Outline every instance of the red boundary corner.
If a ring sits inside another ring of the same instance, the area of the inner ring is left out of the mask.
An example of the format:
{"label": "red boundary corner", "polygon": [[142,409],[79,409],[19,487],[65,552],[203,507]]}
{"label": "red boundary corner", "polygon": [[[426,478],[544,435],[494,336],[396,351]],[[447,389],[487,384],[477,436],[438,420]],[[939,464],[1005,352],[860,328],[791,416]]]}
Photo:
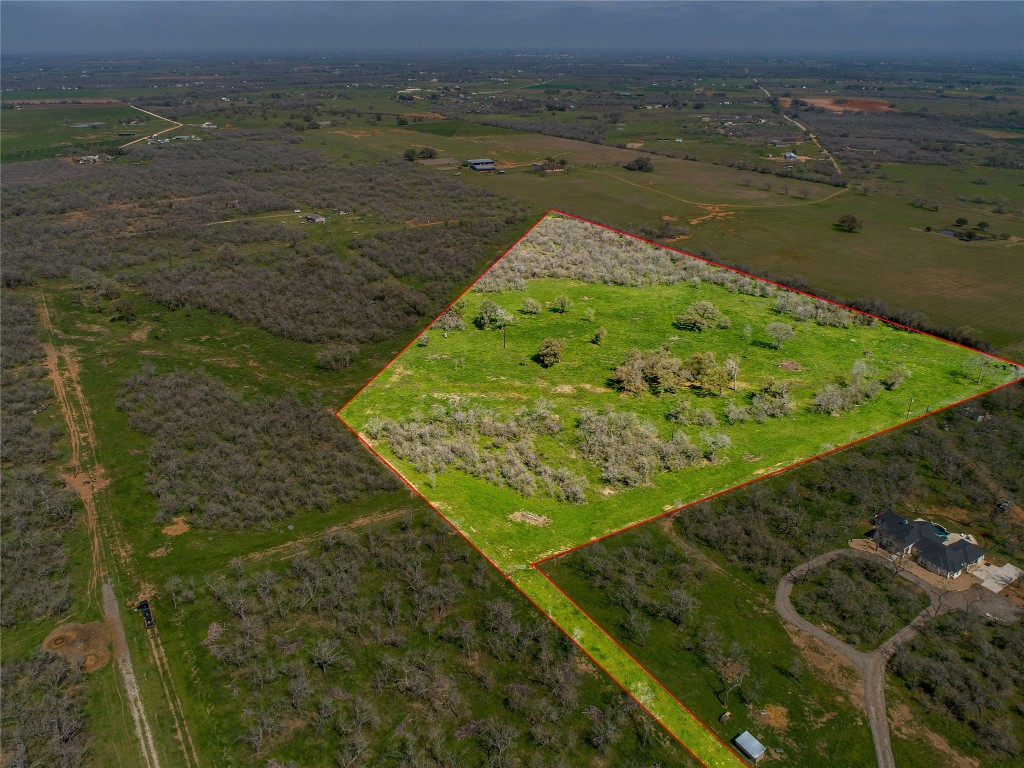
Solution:
{"label": "red boundary corner", "polygon": [[[548,615],[534,599],[528,594],[398,470],[341,417],[341,412],[382,374],[430,327],[532,232],[547,217],[554,214],[586,223],[693,259],[726,270],[868,317],[903,330],[924,335],[1024,369],[1022,364],[825,298],[731,267],[553,208],[549,210],[539,219],[418,333],[336,411],[335,416],[366,447],[511,584],[543,615]],[[540,566],[546,562],[608,538],[785,472],[954,407],[1023,381],[1023,376],[1016,379],[839,446],[677,507],[604,534],[588,541],[543,557],[530,563],[529,567],[537,571],[597,628],[728,750],[739,760],[739,755],[710,728],[563,590]],[[702,765],[707,766],[692,750],[602,665],[564,628],[549,616],[552,623],[598,667],[621,687],[633,701],[657,722]]]}

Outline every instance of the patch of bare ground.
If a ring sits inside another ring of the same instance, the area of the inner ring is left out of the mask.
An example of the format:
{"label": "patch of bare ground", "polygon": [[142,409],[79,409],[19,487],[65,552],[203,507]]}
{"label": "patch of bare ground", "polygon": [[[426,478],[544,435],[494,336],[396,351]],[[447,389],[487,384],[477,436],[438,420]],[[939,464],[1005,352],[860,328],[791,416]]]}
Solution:
{"label": "patch of bare ground", "polygon": [[804,367],[795,361],[789,360],[783,360],[778,363],[778,367],[787,371],[798,372],[805,371]]}
{"label": "patch of bare ground", "polygon": [[97,621],[84,624],[74,623],[61,625],[54,629],[43,641],[43,648],[65,658],[73,665],[81,665],[82,670],[90,673],[99,670],[109,662],[110,656],[111,633],[104,622]]}
{"label": "patch of bare ground", "polygon": [[190,526],[185,521],[185,515],[172,517],[172,524],[164,527],[162,531],[165,535],[173,537],[183,534],[190,530]]}
{"label": "patch of bare ground", "polygon": [[613,391],[608,388],[594,385],[590,384],[578,384],[579,388],[592,393],[607,393]]}
{"label": "patch of bare ground", "polygon": [[894,702],[889,705],[889,717],[890,725],[896,735],[920,743],[925,742],[933,756],[941,756],[940,765],[950,768],[980,768],[981,762],[976,758],[965,756],[951,746],[944,737],[927,728],[914,714],[905,702]]}
{"label": "patch of bare ground", "polygon": [[143,323],[127,337],[130,342],[141,342],[146,340],[153,327],[153,323]]}
{"label": "patch of bare ground", "polygon": [[171,549],[168,545],[164,545],[148,553],[146,557],[153,558],[157,558],[166,556],[170,553]]}
{"label": "patch of bare ground", "polygon": [[850,703],[859,710],[864,711],[864,695],[860,675],[843,656],[820,641],[783,621],[784,627],[798,651],[811,669],[820,674],[821,678],[830,684],[848,699]]}
{"label": "patch of bare ground", "polygon": [[691,225],[696,225],[706,221],[721,220],[732,218],[737,211],[731,210],[723,210],[721,206],[709,205],[700,206],[709,212],[704,215],[691,219],[687,222]]}
{"label": "patch of bare ground", "polygon": [[565,384],[554,387],[552,391],[557,394],[573,394],[575,391],[574,385]]}
{"label": "patch of bare ground", "polygon": [[550,524],[551,520],[547,516],[525,511],[518,511],[509,515],[508,520],[515,522],[522,522],[533,526],[542,527]]}
{"label": "patch of bare ground", "polygon": [[788,728],[789,722],[788,710],[785,706],[774,704],[767,704],[762,708],[758,708],[752,705],[749,706],[750,714],[753,720],[761,725],[766,725],[778,731],[784,731]]}

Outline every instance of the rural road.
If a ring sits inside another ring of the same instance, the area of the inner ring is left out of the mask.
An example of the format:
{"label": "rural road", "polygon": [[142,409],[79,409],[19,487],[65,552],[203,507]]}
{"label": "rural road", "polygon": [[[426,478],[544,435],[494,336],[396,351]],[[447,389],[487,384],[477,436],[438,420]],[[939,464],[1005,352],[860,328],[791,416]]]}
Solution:
{"label": "rural road", "polygon": [[800,616],[791,602],[791,594],[796,579],[840,557],[853,557],[872,560],[885,559],[880,555],[849,548],[824,553],[792,569],[780,582],[776,590],[775,604],[777,611],[784,620],[813,636],[845,657],[860,672],[864,690],[865,708],[871,729],[879,768],[896,768],[891,743],[885,697],[885,674],[887,663],[898,647],[913,638],[937,612],[938,590],[912,574],[902,571],[900,575],[926,591],[933,604],[924,609],[906,626],[873,651],[866,653],[856,649]]}

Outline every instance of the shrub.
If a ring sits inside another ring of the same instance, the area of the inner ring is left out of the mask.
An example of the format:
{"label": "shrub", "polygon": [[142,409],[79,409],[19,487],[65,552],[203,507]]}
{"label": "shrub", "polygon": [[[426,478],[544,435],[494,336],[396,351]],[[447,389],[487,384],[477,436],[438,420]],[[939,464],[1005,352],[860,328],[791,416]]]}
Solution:
{"label": "shrub", "polygon": [[316,358],[318,366],[326,371],[338,372],[349,367],[358,351],[355,345],[343,343],[333,343],[326,346],[317,352]]}
{"label": "shrub", "polygon": [[564,351],[566,347],[566,343],[563,339],[547,338],[542,341],[539,350],[535,357],[536,361],[544,368],[550,368],[561,361],[561,355]]}

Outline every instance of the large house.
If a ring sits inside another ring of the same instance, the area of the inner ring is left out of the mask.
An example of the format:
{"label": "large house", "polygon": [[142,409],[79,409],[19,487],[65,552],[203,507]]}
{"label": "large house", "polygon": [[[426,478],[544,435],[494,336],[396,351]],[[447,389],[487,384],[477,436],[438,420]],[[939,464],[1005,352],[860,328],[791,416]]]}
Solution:
{"label": "large house", "polygon": [[872,519],[875,526],[872,537],[878,546],[892,554],[900,556],[914,556],[918,564],[930,571],[946,578],[955,578],[963,573],[973,570],[984,562],[984,551],[974,543],[969,535],[947,533],[943,527],[926,520],[910,520],[888,510]]}

